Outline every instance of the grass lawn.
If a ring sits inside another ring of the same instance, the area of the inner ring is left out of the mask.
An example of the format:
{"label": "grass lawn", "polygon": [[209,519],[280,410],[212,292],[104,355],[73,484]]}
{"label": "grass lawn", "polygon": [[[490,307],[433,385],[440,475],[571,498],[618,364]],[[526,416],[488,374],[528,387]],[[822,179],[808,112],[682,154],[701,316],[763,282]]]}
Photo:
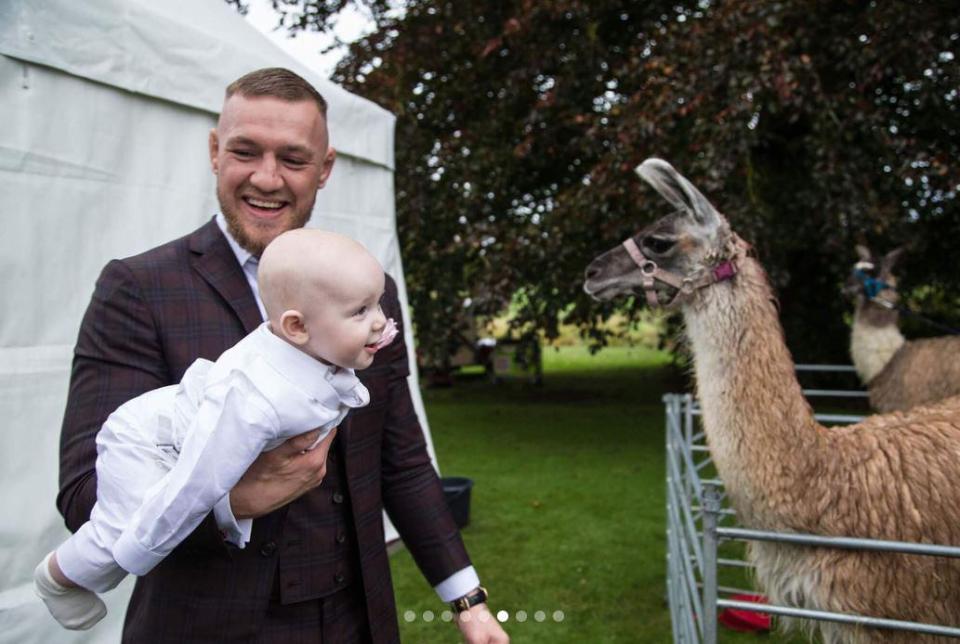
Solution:
{"label": "grass lawn", "polygon": [[[424,390],[425,402],[443,475],[474,478],[470,524],[463,533],[469,552],[491,596],[490,608],[510,613],[505,625],[514,643],[670,642],[671,636],[669,612],[665,602],[665,473],[662,393],[681,390],[683,382],[669,366],[669,355],[643,348],[610,347],[593,356],[580,346],[544,351],[544,385],[539,387],[517,382],[492,384],[480,377],[458,380],[453,388]],[[407,551],[400,551],[391,557],[403,641],[415,643],[460,642],[455,626],[422,618],[425,610],[437,615],[445,608],[420,574]],[[720,642],[782,642],[782,638],[724,633]],[[547,615],[541,623],[533,618],[538,610]],[[525,611],[528,619],[518,623],[517,611]],[[404,616],[409,610],[417,617],[408,623]]]}

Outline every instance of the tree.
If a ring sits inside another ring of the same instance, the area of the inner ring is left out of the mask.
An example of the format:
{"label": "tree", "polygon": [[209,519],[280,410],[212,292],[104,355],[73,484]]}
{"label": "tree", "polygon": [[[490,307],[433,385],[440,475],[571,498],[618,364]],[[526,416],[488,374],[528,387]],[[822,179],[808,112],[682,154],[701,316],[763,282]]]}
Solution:
{"label": "tree", "polygon": [[[633,176],[631,169],[649,155],[666,158],[705,192],[754,246],[778,290],[789,345],[802,360],[847,361],[846,303],[839,294],[858,240],[884,250],[909,239],[912,245],[906,283],[925,286],[915,301],[946,321],[957,320],[960,286],[951,251],[960,235],[956,190],[960,187],[957,47],[960,40],[960,16],[944,3],[917,0],[908,3],[779,1],[751,3],[578,0],[468,2],[412,0],[396,13],[378,2],[377,31],[353,44],[333,79],[396,113],[398,227],[420,346],[441,357],[450,350],[457,324],[467,316],[500,313],[512,301],[517,322],[554,336],[560,319],[577,324],[598,344],[604,339],[596,324],[616,306],[592,303],[581,293],[582,272],[589,260],[662,212],[665,205]],[[274,2],[321,16],[338,2]],[[295,29],[326,25],[326,19],[285,23]],[[632,314],[637,303],[618,304]]]}

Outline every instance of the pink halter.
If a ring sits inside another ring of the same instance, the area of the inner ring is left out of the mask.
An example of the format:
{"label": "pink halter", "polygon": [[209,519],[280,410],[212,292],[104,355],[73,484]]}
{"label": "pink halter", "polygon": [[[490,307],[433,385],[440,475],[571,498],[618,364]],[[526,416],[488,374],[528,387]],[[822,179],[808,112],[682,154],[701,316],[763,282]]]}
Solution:
{"label": "pink halter", "polygon": [[[644,255],[632,236],[622,243],[629,255],[640,269],[642,277],[642,284],[648,305],[652,308],[660,306],[655,289],[655,284],[658,280],[678,290],[670,301],[663,305],[666,308],[672,308],[681,302],[681,295],[685,299],[691,295],[697,290],[715,283],[732,279],[737,273],[736,265],[732,259],[725,260],[719,264],[711,271],[702,275],[698,279],[684,278],[662,269],[652,260]],[[739,247],[740,240],[736,238]]]}

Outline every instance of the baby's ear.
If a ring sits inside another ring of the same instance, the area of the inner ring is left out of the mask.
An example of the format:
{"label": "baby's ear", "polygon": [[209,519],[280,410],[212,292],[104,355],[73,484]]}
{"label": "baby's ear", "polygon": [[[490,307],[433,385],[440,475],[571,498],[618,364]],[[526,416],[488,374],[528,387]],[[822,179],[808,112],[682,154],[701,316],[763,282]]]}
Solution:
{"label": "baby's ear", "polygon": [[310,338],[305,326],[303,314],[296,310],[287,310],[281,315],[279,323],[279,330],[280,335],[297,346],[303,346]]}

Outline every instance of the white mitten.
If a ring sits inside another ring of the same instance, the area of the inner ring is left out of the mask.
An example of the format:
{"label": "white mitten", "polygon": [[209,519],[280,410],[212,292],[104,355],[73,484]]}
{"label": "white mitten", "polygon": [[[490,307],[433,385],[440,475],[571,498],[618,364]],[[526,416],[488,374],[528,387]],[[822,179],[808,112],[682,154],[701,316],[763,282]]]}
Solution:
{"label": "white mitten", "polygon": [[106,606],[96,593],[81,587],[66,587],[57,582],[49,571],[49,560],[53,553],[49,553],[34,570],[35,593],[43,600],[53,617],[64,627],[71,630],[87,630],[101,620],[107,613]]}

